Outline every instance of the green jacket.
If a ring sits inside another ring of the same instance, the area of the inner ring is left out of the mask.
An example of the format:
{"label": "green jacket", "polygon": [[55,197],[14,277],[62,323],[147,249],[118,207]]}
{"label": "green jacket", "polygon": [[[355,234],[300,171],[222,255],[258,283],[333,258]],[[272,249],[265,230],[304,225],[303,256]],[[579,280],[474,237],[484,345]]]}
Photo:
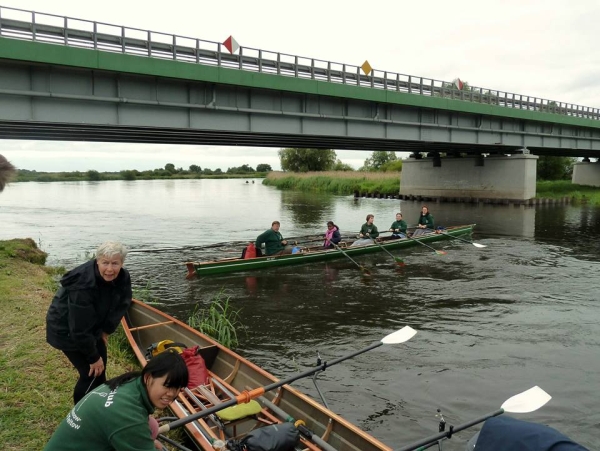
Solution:
{"label": "green jacket", "polygon": [[425,215],[421,214],[419,218],[418,224],[422,225],[426,225],[426,227],[430,229],[434,229],[434,219],[430,212]]}
{"label": "green jacket", "polygon": [[43,451],[156,451],[148,422],[148,417],[154,410],[140,377],[120,385],[113,391],[105,384],[101,385],[81,399],[60,424],[45,447]]}
{"label": "green jacket", "polygon": [[[360,234],[361,233],[366,238],[370,238],[374,239],[378,237],[379,233],[377,228],[374,224],[368,225],[370,224],[366,223],[361,226]],[[368,232],[369,236],[366,236]]]}
{"label": "green jacket", "polygon": [[396,231],[397,228],[402,233],[406,234],[407,230],[407,223],[403,220],[399,220],[401,221],[394,221],[390,227],[394,233],[398,233]]}
{"label": "green jacket", "polygon": [[265,244],[265,251],[266,255],[271,255],[281,251],[286,247],[281,243],[284,240],[280,232],[276,232],[272,229],[268,229],[263,233],[258,236],[255,243],[256,248],[260,248],[263,243]]}

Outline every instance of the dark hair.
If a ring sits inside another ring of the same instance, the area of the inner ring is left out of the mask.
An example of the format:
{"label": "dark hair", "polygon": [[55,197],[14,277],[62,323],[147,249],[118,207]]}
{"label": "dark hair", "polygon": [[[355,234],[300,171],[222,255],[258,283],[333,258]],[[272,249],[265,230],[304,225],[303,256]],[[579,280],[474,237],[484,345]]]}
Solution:
{"label": "dark hair", "polygon": [[330,225],[334,227],[339,229],[340,228],[336,225],[335,225],[333,221],[327,221],[327,226],[331,226]]}
{"label": "dark hair", "polygon": [[276,220],[272,222],[272,226],[276,224],[280,225],[280,222]]}
{"label": "dark hair", "polygon": [[366,218],[367,223],[368,221],[372,216],[374,219],[374,215],[372,214],[368,214]]}
{"label": "dark hair", "polygon": [[134,371],[123,374],[107,381],[106,383],[112,391],[117,387],[138,377],[144,378],[147,375],[157,378],[167,375],[164,386],[168,387],[181,388],[188,386],[188,370],[184,360],[175,350],[171,351],[167,350],[152,358],[141,371]]}
{"label": "dark hair", "polygon": [[429,209],[427,205],[423,205],[422,208],[426,208],[427,209],[427,213],[429,213]]}

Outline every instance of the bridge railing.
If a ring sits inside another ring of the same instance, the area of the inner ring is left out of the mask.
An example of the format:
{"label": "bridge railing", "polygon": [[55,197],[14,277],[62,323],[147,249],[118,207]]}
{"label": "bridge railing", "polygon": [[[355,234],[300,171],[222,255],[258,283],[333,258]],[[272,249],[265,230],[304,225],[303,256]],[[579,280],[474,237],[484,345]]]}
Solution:
{"label": "bridge railing", "polygon": [[4,37],[121,53],[271,74],[349,85],[402,92],[411,94],[459,100],[516,109],[535,111],[600,120],[600,109],[474,86],[460,89],[452,82],[373,69],[368,75],[364,74],[359,66],[316,59],[246,47],[240,47],[237,54],[230,54],[222,43],[122,26],[0,6],[0,36]]}

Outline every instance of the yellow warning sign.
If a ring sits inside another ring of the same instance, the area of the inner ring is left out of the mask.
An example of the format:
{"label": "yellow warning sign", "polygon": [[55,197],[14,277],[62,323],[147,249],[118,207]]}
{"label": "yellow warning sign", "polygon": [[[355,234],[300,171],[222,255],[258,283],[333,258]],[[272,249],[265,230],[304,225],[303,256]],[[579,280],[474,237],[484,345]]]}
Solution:
{"label": "yellow warning sign", "polygon": [[362,65],[361,68],[366,75],[368,75],[371,73],[372,69],[372,68],[368,61],[366,59],[365,61]]}

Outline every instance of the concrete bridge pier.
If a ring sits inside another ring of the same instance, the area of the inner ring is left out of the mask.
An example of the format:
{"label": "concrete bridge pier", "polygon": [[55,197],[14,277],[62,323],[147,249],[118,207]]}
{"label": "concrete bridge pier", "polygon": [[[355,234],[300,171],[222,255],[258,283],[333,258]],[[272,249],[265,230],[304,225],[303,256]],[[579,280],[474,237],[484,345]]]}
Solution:
{"label": "concrete bridge pier", "polygon": [[581,162],[575,163],[573,168],[572,183],[576,184],[600,187],[600,158],[594,163],[590,162],[588,158]]}
{"label": "concrete bridge pier", "polygon": [[404,160],[400,185],[400,196],[415,196],[439,198],[501,199],[519,201],[527,200],[535,197],[536,193],[537,156],[528,154],[502,155],[455,157],[439,157],[439,155],[421,159],[411,158]]}

